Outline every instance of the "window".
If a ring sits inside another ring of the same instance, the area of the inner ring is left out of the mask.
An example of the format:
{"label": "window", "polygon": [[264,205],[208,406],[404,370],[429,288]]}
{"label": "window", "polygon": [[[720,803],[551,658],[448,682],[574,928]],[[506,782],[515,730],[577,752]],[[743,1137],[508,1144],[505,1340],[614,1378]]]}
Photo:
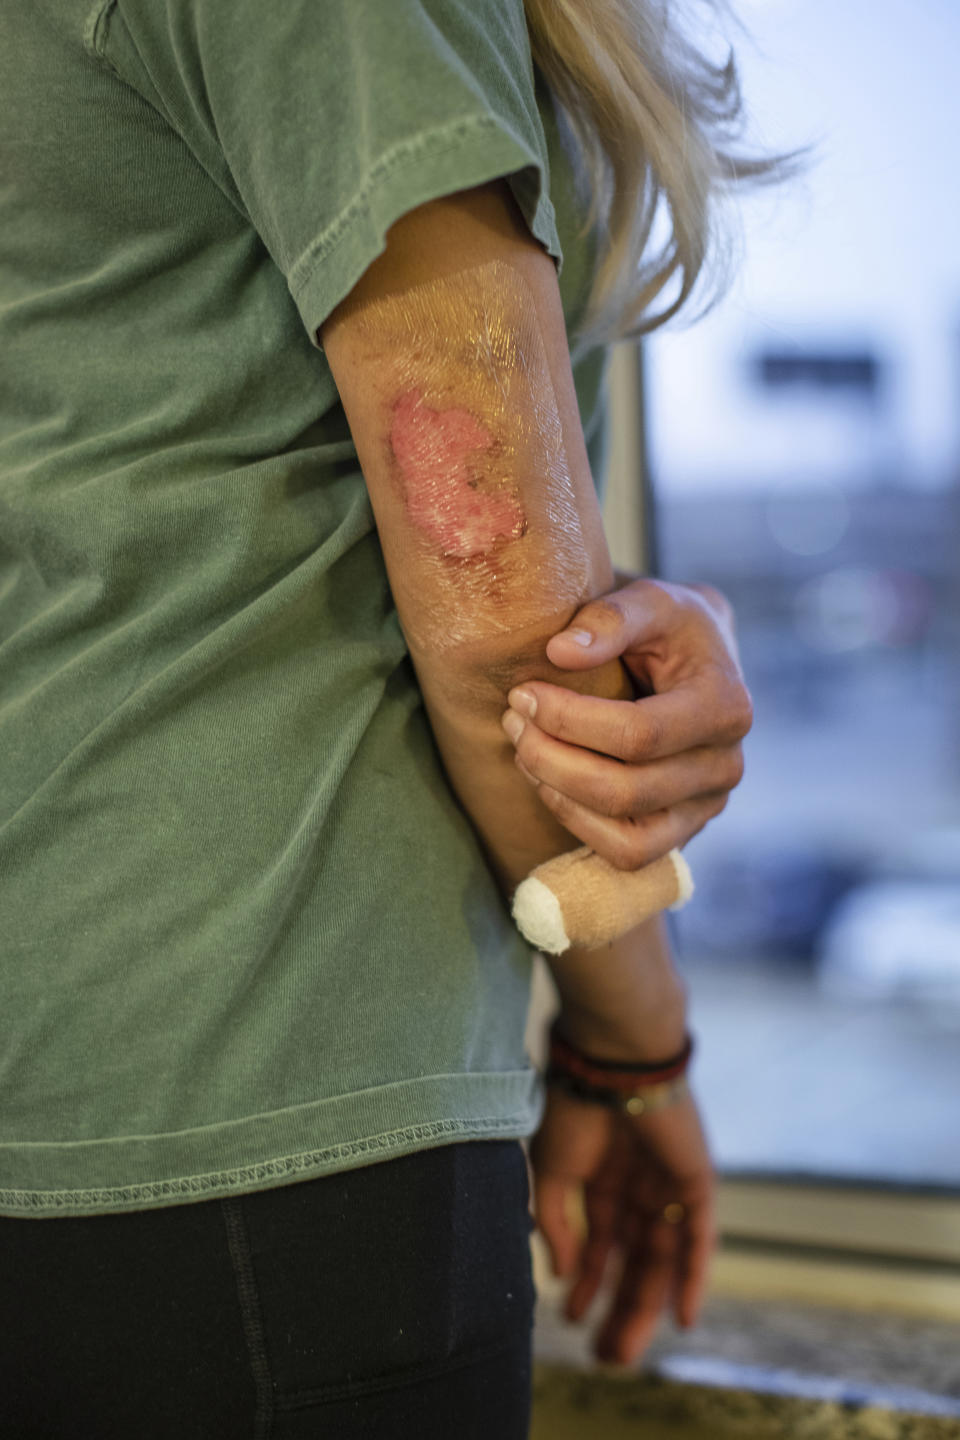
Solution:
{"label": "window", "polygon": [[[676,919],[680,966],[690,985],[692,1027],[701,1039],[694,1080],[723,1182],[722,1228],[745,1245],[827,1246],[835,1257],[913,1257],[943,1276],[960,1261],[960,402],[960,211],[951,138],[960,133],[959,10],[944,4],[883,0],[868,8],[761,0],[737,7],[753,39],[731,36],[752,121],[742,143],[783,150],[812,141],[818,146],[804,178],[739,198],[744,249],[736,283],[710,315],[692,325],[682,316],[638,346],[618,346],[612,381],[613,442],[607,525],[614,544],[631,504],[631,477],[645,466],[654,498],[658,574],[716,583],[733,601],[756,722],[745,746],[747,773],[724,814],[686,847],[698,892]],[[640,540],[614,556],[628,566],[641,559]]]}

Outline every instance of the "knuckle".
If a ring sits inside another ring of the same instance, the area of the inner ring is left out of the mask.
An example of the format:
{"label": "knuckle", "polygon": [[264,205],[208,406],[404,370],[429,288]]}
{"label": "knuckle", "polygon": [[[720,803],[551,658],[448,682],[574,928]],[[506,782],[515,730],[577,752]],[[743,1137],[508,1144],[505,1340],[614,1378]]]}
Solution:
{"label": "knuckle", "polygon": [[622,782],[614,780],[605,780],[594,794],[593,806],[598,812],[610,817],[622,817],[628,814],[630,810],[630,797],[625,795]]}
{"label": "knuckle", "polygon": [[598,623],[605,628],[614,628],[619,626],[625,621],[625,613],[623,607],[617,599],[612,597],[605,597],[590,602],[580,614],[582,619]]}
{"label": "knuckle", "polygon": [[702,582],[692,587],[700,592],[711,606],[722,613],[728,620],[733,618],[734,614],[732,604],[724,593],[718,588],[711,584]]}
{"label": "knuckle", "polygon": [[741,740],[748,734],[753,725],[754,715],[752,698],[748,690],[742,686],[738,686],[734,695],[731,700],[729,729],[736,739]]}
{"label": "knuckle", "polygon": [[574,700],[572,691],[563,691],[562,693],[548,699],[542,712],[539,704],[534,723],[540,725],[557,739],[568,741],[572,738],[574,730],[572,715]]}
{"label": "knuckle", "polygon": [[636,748],[636,739],[638,727],[638,718],[631,707],[620,714],[611,738],[612,753],[625,758],[629,764]]}
{"label": "knuckle", "polygon": [[629,810],[624,812],[629,814],[633,818],[637,818],[658,808],[649,787],[646,783],[634,780],[631,792]]}
{"label": "knuckle", "polygon": [[658,750],[663,738],[663,728],[660,722],[648,716],[644,717],[641,712],[642,702],[638,702],[634,713],[624,721],[623,752],[627,760],[634,763],[640,762]]}
{"label": "knuckle", "polygon": [[726,768],[727,788],[732,789],[739,785],[743,778],[745,771],[745,764],[742,751],[739,746],[729,755]]}
{"label": "knuckle", "polygon": [[631,871],[642,867],[646,862],[645,845],[641,833],[634,828],[620,833],[612,842],[610,856],[611,862],[616,868],[626,871]]}

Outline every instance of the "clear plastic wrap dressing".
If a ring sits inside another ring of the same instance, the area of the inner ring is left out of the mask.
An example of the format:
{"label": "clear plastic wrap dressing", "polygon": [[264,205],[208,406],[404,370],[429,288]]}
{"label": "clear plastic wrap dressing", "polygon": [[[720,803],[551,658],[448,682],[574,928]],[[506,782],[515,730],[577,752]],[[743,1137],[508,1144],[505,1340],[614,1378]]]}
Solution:
{"label": "clear plastic wrap dressing", "polygon": [[445,276],[367,305],[352,318],[351,344],[376,377],[379,437],[392,488],[408,522],[402,538],[402,565],[390,569],[403,628],[412,647],[447,648],[514,630],[582,599],[587,581],[587,556],[553,383],[532,291],[520,273],[500,260]]}

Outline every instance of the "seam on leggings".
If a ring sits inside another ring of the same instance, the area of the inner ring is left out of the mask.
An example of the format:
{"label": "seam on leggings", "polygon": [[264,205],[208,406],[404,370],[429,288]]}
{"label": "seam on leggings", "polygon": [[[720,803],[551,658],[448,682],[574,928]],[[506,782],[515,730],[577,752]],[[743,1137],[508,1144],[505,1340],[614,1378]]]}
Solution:
{"label": "seam on leggings", "polygon": [[454,1371],[484,1362],[503,1352],[515,1350],[518,1342],[515,1338],[508,1341],[497,1341],[481,1349],[429,1365],[416,1365],[404,1370],[360,1381],[326,1385],[313,1390],[306,1390],[275,1397],[278,1410],[288,1411],[312,1405],[352,1398],[361,1398],[367,1395],[402,1388],[431,1380]]}
{"label": "seam on leggings", "polygon": [[253,1440],[269,1440],[275,1411],[275,1392],[268,1359],[260,1302],[247,1231],[241,1204],[241,1197],[231,1197],[220,1201],[227,1234],[227,1242],[235,1274],[243,1327],[255,1387],[256,1401]]}

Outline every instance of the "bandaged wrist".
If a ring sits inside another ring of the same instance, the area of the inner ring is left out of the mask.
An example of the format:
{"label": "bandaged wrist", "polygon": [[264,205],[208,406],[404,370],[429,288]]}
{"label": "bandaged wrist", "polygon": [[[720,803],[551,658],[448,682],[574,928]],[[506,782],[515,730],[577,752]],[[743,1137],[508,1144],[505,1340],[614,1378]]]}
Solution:
{"label": "bandaged wrist", "polygon": [[587,846],[557,856],[535,868],[514,892],[512,912],[516,924],[528,942],[547,954],[560,955],[573,946],[586,949],[597,948],[620,937],[664,909],[678,910],[690,899],[695,885],[684,856],[676,849],[651,864],[635,871],[619,870]]}

